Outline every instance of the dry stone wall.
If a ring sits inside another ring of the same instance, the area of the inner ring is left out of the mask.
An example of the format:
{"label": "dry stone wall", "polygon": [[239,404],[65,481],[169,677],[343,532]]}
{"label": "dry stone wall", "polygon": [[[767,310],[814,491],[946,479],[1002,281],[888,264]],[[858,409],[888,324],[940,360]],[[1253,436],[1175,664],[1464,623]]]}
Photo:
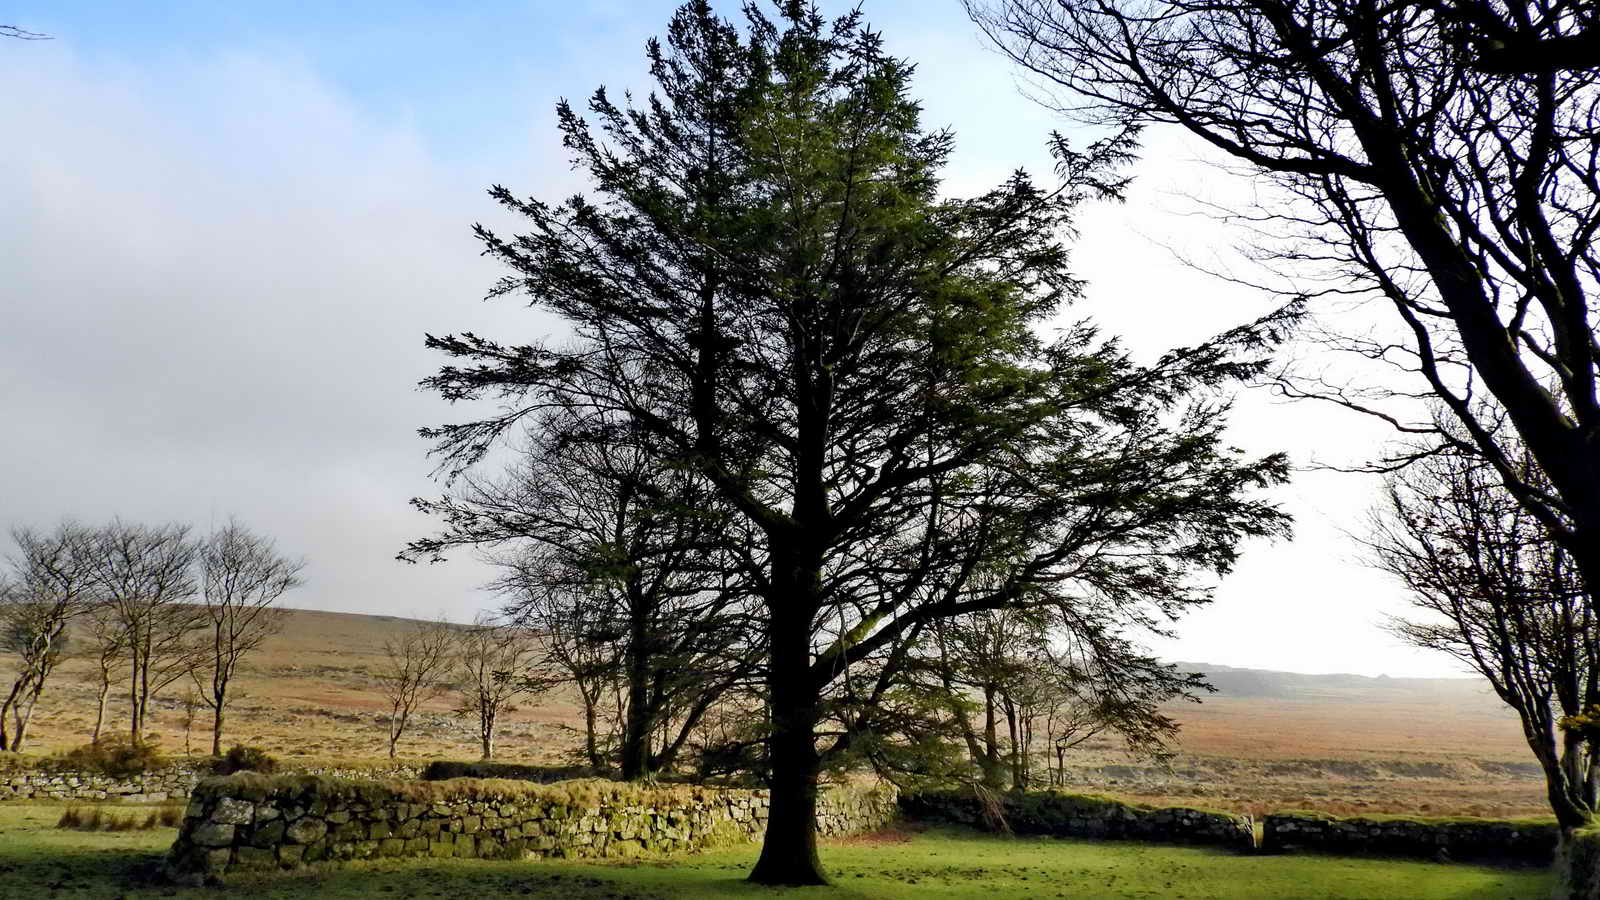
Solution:
{"label": "dry stone wall", "polygon": [[[681,853],[754,840],[764,832],[768,808],[767,792],[678,786],[651,788],[593,780],[541,785],[514,781],[467,779],[406,783],[295,776],[266,777],[242,774],[202,781],[194,791],[180,833],[168,857],[168,872],[184,882],[209,882],[236,871],[293,868],[307,863],[381,857],[460,857],[506,859],[542,857],[619,857]],[[888,787],[839,787],[825,790],[819,804],[819,833],[829,837],[883,828],[896,817],[895,793]]]}
{"label": "dry stone wall", "polygon": [[[34,760],[27,766],[15,765],[11,771],[0,772],[0,802],[43,799],[89,801],[160,802],[172,799],[186,799],[200,779],[212,775],[209,762],[173,766],[137,775],[118,778],[66,768],[47,758]],[[347,777],[377,777],[416,778],[422,770],[419,766],[396,765],[380,769],[328,767],[287,767],[291,773]]]}
{"label": "dry stone wall", "polygon": [[1263,817],[1262,850],[1272,852],[1304,850],[1361,855],[1407,856],[1443,859],[1488,859],[1548,864],[1554,857],[1559,838],[1559,827],[1552,821],[1503,821],[1465,818],[1440,820],[1381,817],[1344,818],[1315,813],[1276,813]]}
{"label": "dry stone wall", "polygon": [[[1051,791],[996,794],[1007,828],[1018,834],[1203,844],[1249,851],[1254,846],[1253,820],[1248,816],[1180,807],[1157,808],[1094,796]],[[990,809],[969,791],[929,791],[900,797],[901,810],[909,817],[921,820],[941,821],[987,829],[998,827]]]}
{"label": "dry stone wall", "polygon": [[32,800],[45,799],[99,801],[120,800],[131,802],[159,802],[174,798],[186,798],[200,776],[191,767],[173,767],[125,778],[112,778],[107,776],[75,771],[16,771],[0,775],[0,800]]}

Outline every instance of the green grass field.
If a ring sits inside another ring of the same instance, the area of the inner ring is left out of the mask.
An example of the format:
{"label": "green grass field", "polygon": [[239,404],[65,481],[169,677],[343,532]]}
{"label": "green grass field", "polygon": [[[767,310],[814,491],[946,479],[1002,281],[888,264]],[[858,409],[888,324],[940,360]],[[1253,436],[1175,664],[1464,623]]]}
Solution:
{"label": "green grass field", "polygon": [[1543,871],[1303,855],[1253,856],[1198,849],[1127,843],[1007,838],[936,829],[885,840],[827,841],[822,855],[837,885],[780,892],[748,885],[742,880],[757,853],[754,845],[665,862],[602,864],[549,861],[381,861],[231,882],[227,889],[180,888],[148,883],[175,830],[89,833],[55,829],[61,805],[0,805],[0,897],[7,898],[241,898],[557,898],[573,900],[608,898],[795,897],[860,898],[1163,898],[1237,900],[1317,898],[1503,900],[1548,897],[1551,877]]}

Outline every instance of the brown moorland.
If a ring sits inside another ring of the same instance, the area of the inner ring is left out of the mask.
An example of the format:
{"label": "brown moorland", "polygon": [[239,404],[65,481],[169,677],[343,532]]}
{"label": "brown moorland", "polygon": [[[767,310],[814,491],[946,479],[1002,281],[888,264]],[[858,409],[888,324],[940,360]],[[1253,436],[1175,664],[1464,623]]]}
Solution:
{"label": "brown moorland", "polygon": [[[1184,668],[1205,671],[1219,690],[1201,703],[1176,703],[1168,711],[1183,725],[1178,754],[1165,765],[1129,757],[1114,740],[1098,740],[1067,755],[1067,786],[1155,802],[1205,806],[1254,813],[1291,808],[1347,813],[1514,816],[1544,813],[1543,786],[1514,716],[1475,679],[1395,679],[1342,675],[1303,675],[1185,663]],[[257,745],[285,759],[374,760],[385,755],[385,705],[374,674],[383,662],[383,643],[412,624],[396,617],[293,610],[284,630],[242,666],[225,742]],[[573,698],[559,691],[526,701],[507,717],[499,737],[498,759],[544,764],[572,763],[581,741],[581,714]],[[75,659],[63,665],[41,701],[30,735],[28,753],[62,752],[88,740],[95,714],[95,678],[88,660]],[[405,760],[473,759],[477,751],[471,723],[453,715],[449,696],[430,702],[400,744]],[[183,697],[187,684],[178,681],[159,698],[152,729],[169,755],[185,753]],[[209,710],[199,709],[188,745],[197,755],[209,746]],[[108,709],[108,728],[123,727],[125,700],[114,691]]]}

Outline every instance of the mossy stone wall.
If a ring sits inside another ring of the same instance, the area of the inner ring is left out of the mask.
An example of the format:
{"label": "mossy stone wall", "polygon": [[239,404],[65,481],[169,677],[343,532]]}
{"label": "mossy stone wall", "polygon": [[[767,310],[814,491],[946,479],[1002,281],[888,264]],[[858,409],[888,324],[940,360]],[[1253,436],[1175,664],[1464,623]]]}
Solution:
{"label": "mossy stone wall", "polygon": [[[1202,844],[1248,850],[1254,846],[1253,823],[1249,816],[1180,807],[1158,808],[1101,797],[1050,791],[996,794],[1007,828],[1018,834]],[[998,825],[985,811],[985,805],[969,791],[926,791],[900,797],[900,807],[908,817],[992,829]]]}
{"label": "mossy stone wall", "polygon": [[[0,801],[53,800],[152,802],[187,798],[200,779],[211,776],[210,760],[177,764],[141,774],[118,778],[72,768],[52,758],[10,757],[0,775]],[[420,766],[396,765],[381,770],[332,767],[285,766],[289,771],[300,774],[327,775],[337,777],[417,777],[421,771]]]}
{"label": "mossy stone wall", "polygon": [[1263,817],[1262,850],[1272,852],[1307,850],[1360,855],[1406,856],[1450,860],[1482,859],[1516,861],[1545,864],[1554,858],[1560,831],[1553,821],[1506,821],[1468,818],[1444,819],[1416,819],[1401,817],[1338,817],[1316,813],[1274,813]]}
{"label": "mossy stone wall", "polygon": [[174,798],[185,799],[200,776],[192,767],[175,766],[123,778],[70,770],[56,771],[16,771],[0,775],[0,800],[38,800],[42,799],[95,801],[122,800],[129,802],[159,802]]}
{"label": "mossy stone wall", "polygon": [[[693,787],[650,788],[593,780],[542,785],[506,780],[455,779],[435,782],[382,782],[299,776],[269,778],[244,774],[204,780],[195,789],[178,838],[168,856],[168,872],[185,882],[205,882],[236,871],[293,868],[307,863],[381,857],[456,857],[514,859],[541,857],[620,857],[666,855],[749,841],[763,835],[768,811],[767,792]],[[819,833],[839,836],[879,829],[895,819],[896,807],[892,787],[840,787],[825,790],[819,804]]]}

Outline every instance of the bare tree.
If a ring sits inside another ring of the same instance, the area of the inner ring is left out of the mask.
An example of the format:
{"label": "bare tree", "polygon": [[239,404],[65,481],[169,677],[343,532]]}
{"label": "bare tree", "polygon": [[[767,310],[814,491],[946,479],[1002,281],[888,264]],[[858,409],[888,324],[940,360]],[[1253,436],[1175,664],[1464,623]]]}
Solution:
{"label": "bare tree", "polygon": [[205,705],[204,698],[192,687],[186,690],[181,701],[182,718],[181,720],[184,732],[184,752],[186,757],[192,756],[192,731],[200,708]]}
{"label": "bare tree", "polygon": [[[1389,479],[1382,508],[1376,513],[1367,543],[1374,563],[1409,588],[1412,603],[1426,618],[1394,620],[1393,631],[1412,645],[1454,656],[1487,679],[1500,699],[1518,713],[1527,742],[1544,772],[1549,800],[1560,824],[1568,829],[1584,824],[1597,809],[1596,793],[1600,775],[1595,745],[1587,742],[1581,729],[1561,729],[1561,719],[1589,713],[1600,700],[1600,628],[1592,599],[1565,549],[1508,493],[1493,466],[1468,453],[1448,452],[1427,458]],[[1535,485],[1541,481],[1536,464],[1523,454],[1521,475]]]}
{"label": "bare tree", "polygon": [[623,653],[617,641],[599,639],[613,606],[603,592],[591,590],[546,553],[532,551],[523,556],[496,585],[509,598],[506,611],[522,627],[539,635],[542,645],[541,674],[530,675],[535,690],[542,690],[557,683],[569,684],[578,692],[584,715],[583,758],[592,769],[605,769],[616,734],[614,729],[602,737],[602,720],[622,720],[621,710],[613,702],[624,679]]}
{"label": "bare tree", "polygon": [[96,604],[84,619],[88,642],[82,652],[95,664],[94,679],[97,689],[97,711],[91,739],[92,744],[99,742],[106,719],[108,698],[121,673],[121,665],[127,650],[127,633],[108,604]]}
{"label": "bare tree", "polygon": [[199,553],[202,603],[208,630],[195,667],[191,672],[201,699],[213,712],[211,754],[220,756],[226,708],[233,679],[241,660],[283,629],[285,613],[273,606],[284,593],[302,583],[299,575],[306,563],[279,554],[271,540],[255,533],[232,521],[207,539]]}
{"label": "bare tree", "polygon": [[[1332,325],[1331,343],[1365,360],[1402,369],[1406,386],[1326,384],[1310,374],[1280,383],[1289,395],[1314,397],[1381,418],[1406,432],[1427,435],[1420,453],[1450,445],[1479,455],[1535,520],[1565,549],[1593,592],[1600,587],[1600,347],[1596,334],[1596,286],[1600,271],[1600,80],[1556,48],[1596,45],[1596,10],[1590,3],[1468,0],[1380,3],[1363,0],[1151,0],[968,0],[968,9],[994,42],[1032,74],[1047,101],[1084,120],[1133,129],[1153,123],[1173,123],[1279,185],[1280,193],[1257,208],[1223,210],[1222,214],[1260,226],[1275,288],[1293,297],[1369,302],[1392,313],[1388,332]],[[1442,433],[1417,399],[1439,399],[1461,428]],[[1481,53],[1497,47],[1521,58],[1485,66]],[[1510,428],[1496,431],[1482,414],[1502,410]],[[1523,447],[1538,468],[1519,464]],[[1552,64],[1527,65],[1532,54]],[[1378,466],[1408,463],[1406,455]]]}
{"label": "bare tree", "polygon": [[455,629],[444,621],[418,621],[397,639],[387,640],[384,645],[385,658],[377,673],[381,692],[391,707],[388,728],[388,756],[396,758],[398,744],[413,716],[424,704],[446,693],[449,689],[447,678],[450,672]]}
{"label": "bare tree", "polygon": [[[1090,645],[1064,626],[1051,609],[1015,609],[975,613],[938,623],[933,630],[935,657],[931,664],[972,761],[986,788],[1005,789],[1026,790],[1034,781],[1033,751],[1038,724],[1043,720],[1046,741],[1056,753],[1058,779],[1066,751],[1104,732],[1119,736],[1133,754],[1157,758],[1170,756],[1170,742],[1179,729],[1175,720],[1161,711],[1166,703],[1211,689],[1198,673],[1184,673],[1143,654],[1115,634],[1098,637],[1117,646],[1114,652]],[[972,722],[969,707],[983,713],[982,731]]]}
{"label": "bare tree", "polygon": [[458,632],[455,651],[455,671],[460,702],[457,714],[476,718],[483,760],[493,759],[497,725],[502,715],[515,710],[514,701],[518,697],[535,691],[540,682],[527,675],[539,656],[540,649],[533,635],[516,625],[500,623],[481,616],[473,625]]}
{"label": "bare tree", "polygon": [[94,597],[88,562],[88,534],[76,524],[64,523],[47,533],[18,528],[11,533],[19,554],[11,560],[10,582],[0,594],[0,648],[18,655],[18,674],[0,707],[0,748],[14,752],[21,750],[32,713],[50,675],[65,655],[70,623],[89,609]]}
{"label": "bare tree", "polygon": [[[413,504],[444,519],[446,527],[439,537],[412,542],[403,558],[437,557],[446,548],[463,545],[494,549],[487,556],[507,573],[496,585],[511,598],[505,614],[542,632],[560,634],[550,649],[565,656],[593,721],[596,709],[587,692],[609,672],[622,687],[619,761],[622,778],[632,780],[671,766],[712,703],[754,667],[749,592],[738,578],[728,577],[728,529],[737,527],[698,481],[684,472],[666,470],[637,444],[637,432],[603,416],[585,416],[565,411],[544,416],[539,428],[528,430],[526,451],[499,481],[468,478],[450,497]],[[585,746],[596,745],[591,727]]]}
{"label": "bare tree", "polygon": [[200,548],[185,525],[146,526],[117,521],[97,531],[93,551],[94,581],[111,618],[122,632],[129,674],[130,734],[135,744],[144,740],[150,701],[173,682],[187,675],[195,663],[195,632],[205,625],[203,608],[191,603],[197,591],[195,564]]}

